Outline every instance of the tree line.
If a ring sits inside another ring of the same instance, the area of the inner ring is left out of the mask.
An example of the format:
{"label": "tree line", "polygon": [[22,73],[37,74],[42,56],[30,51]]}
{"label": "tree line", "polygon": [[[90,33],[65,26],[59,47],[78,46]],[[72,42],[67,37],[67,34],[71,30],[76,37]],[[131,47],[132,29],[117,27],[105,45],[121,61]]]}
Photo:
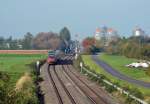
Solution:
{"label": "tree line", "polygon": [[71,41],[71,34],[68,28],[66,27],[64,27],[64,28],[60,30],[60,33],[48,32],[41,32],[35,35],[35,36],[29,32],[26,33],[23,38],[19,39],[13,39],[11,35],[9,38],[0,37],[0,50],[4,50],[11,49],[9,50],[13,49],[11,50],[26,49],[28,50],[33,49],[63,49],[67,47],[68,47],[68,46]]}
{"label": "tree line", "polygon": [[148,59],[149,61],[150,57],[150,38],[148,37],[140,36],[136,37],[132,36],[133,37],[125,38],[121,38],[116,41],[112,41],[107,47],[105,47],[106,52],[110,54],[116,54],[123,55],[130,58],[144,59]]}
{"label": "tree line", "polygon": [[107,45],[101,40],[97,40],[92,37],[88,37],[83,40],[82,43],[83,48],[84,52],[89,54],[97,52],[105,52],[109,54],[123,55],[127,57],[141,59],[148,59],[149,61],[150,57],[150,37],[140,36],[136,37],[134,36],[130,36],[132,37],[124,38],[126,37],[120,38],[122,37],[116,37],[116,39],[115,40],[111,40]]}

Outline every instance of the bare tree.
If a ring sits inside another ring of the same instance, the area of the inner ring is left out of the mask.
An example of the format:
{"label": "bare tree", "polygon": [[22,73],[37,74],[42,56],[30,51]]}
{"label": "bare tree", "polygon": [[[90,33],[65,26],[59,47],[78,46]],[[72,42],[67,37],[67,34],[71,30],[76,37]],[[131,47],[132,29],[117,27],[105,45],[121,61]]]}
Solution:
{"label": "bare tree", "polygon": [[33,45],[34,49],[51,49],[55,50],[55,49],[59,48],[60,43],[60,39],[57,33],[49,32],[41,32],[37,34],[37,35],[33,40]]}

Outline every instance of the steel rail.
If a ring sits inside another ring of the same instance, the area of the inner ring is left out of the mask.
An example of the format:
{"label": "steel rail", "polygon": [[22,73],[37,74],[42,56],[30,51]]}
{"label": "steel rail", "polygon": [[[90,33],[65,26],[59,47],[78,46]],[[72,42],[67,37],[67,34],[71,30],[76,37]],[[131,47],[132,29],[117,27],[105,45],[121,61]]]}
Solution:
{"label": "steel rail", "polygon": [[73,72],[71,70],[68,65],[67,64],[68,69],[70,69],[69,71],[78,79],[85,85],[97,96],[105,103],[107,104],[109,103],[105,100],[99,95],[90,87],[82,80]]}
{"label": "steel rail", "polygon": [[68,96],[72,103],[72,104],[76,104],[75,100],[74,99],[64,84],[62,80],[59,76],[57,72],[56,71],[55,67],[54,66],[54,71],[58,79],[64,90]]}
{"label": "steel rail", "polygon": [[80,89],[87,97],[88,98],[89,98],[92,103],[95,104],[100,104],[96,102],[93,98],[86,94],[86,91],[85,91],[78,85],[76,81],[73,81],[73,77],[72,79],[71,75],[69,75],[69,73],[65,70],[64,66],[62,66],[64,70],[64,71],[70,78],[76,85],[76,87],[77,85],[79,89],[80,87]]}
{"label": "steel rail", "polygon": [[58,99],[59,103],[59,104],[63,104],[63,102],[59,92],[57,88],[53,78],[52,77],[50,70],[52,70],[50,68],[50,64],[47,69],[48,70],[49,78],[50,78],[54,89]]}

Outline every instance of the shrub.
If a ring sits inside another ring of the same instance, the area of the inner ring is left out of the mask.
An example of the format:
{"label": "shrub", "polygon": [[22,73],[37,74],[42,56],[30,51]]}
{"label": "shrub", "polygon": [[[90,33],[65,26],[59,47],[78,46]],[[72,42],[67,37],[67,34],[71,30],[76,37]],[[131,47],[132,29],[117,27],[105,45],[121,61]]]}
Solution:
{"label": "shrub", "polygon": [[117,91],[116,90],[114,87],[107,84],[105,84],[105,89],[110,93],[115,92],[113,91]]}
{"label": "shrub", "polygon": [[7,97],[8,99],[8,94],[9,86],[10,82],[9,84],[10,79],[7,73],[1,72],[0,73],[0,104],[7,104],[7,99],[8,101]]}
{"label": "shrub", "polygon": [[146,74],[150,76],[150,66],[146,72]]}
{"label": "shrub", "polygon": [[8,93],[9,96],[8,97],[7,104],[38,104],[38,102],[35,91],[36,90],[32,79],[29,73],[25,73],[17,82],[15,88],[16,89],[11,89]]}
{"label": "shrub", "polygon": [[123,87],[123,90],[128,91],[130,90],[130,87],[127,85],[123,85],[122,89]]}
{"label": "shrub", "polygon": [[130,103],[134,100],[128,96],[127,97],[125,101],[126,104],[132,104]]}
{"label": "shrub", "polygon": [[145,98],[144,97],[143,94],[139,91],[140,90],[136,88],[132,88],[131,90],[130,88],[130,93],[135,96],[141,99]]}

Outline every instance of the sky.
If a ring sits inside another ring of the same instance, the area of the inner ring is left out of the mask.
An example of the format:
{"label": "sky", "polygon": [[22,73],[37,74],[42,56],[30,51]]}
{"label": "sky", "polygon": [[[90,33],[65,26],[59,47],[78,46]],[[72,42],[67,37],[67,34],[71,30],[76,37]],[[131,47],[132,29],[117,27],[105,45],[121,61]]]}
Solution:
{"label": "sky", "polygon": [[115,29],[123,36],[130,36],[134,27],[139,26],[144,29],[146,33],[150,34],[150,0],[0,0],[0,36],[2,36],[7,37],[11,35],[15,38],[20,38],[28,32],[30,32],[35,35],[39,32],[49,32],[47,31],[59,32],[65,25],[69,29],[71,33],[74,39],[77,33],[79,38],[81,39],[88,36],[92,36],[94,33],[96,28],[106,26],[111,27]]}

